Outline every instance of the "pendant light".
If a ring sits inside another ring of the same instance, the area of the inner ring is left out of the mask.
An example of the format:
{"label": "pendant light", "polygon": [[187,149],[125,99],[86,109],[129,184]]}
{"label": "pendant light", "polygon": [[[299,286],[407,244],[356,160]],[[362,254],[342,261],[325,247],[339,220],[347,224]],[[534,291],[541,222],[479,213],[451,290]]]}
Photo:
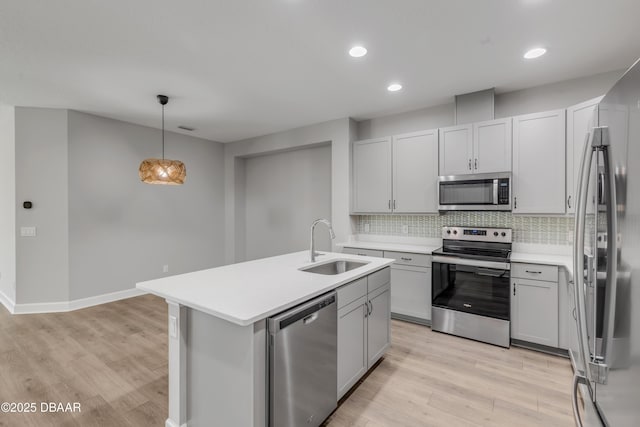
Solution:
{"label": "pendant light", "polygon": [[186,177],[186,167],[182,161],[165,159],[164,154],[165,139],[164,120],[164,108],[170,98],[164,95],[157,95],[158,100],[162,107],[162,159],[150,158],[142,161],[139,168],[139,175],[141,180],[145,183],[152,184],[179,185],[183,184]]}

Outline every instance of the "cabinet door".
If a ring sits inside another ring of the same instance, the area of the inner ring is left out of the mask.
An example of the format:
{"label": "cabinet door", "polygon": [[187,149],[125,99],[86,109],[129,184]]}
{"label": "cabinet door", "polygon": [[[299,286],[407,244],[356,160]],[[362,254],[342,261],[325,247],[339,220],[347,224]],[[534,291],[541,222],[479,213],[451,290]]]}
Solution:
{"label": "cabinet door", "polygon": [[512,169],[512,119],[508,118],[477,123],[473,124],[473,154],[474,152],[473,167],[474,173],[505,172],[510,172]]}
{"label": "cabinet door", "polygon": [[390,344],[390,285],[388,284],[379,288],[368,296],[369,308],[367,338],[367,357],[368,355],[367,369],[374,365],[386,351]]}
{"label": "cabinet door", "polygon": [[557,282],[551,282],[512,278],[511,311],[511,338],[552,347],[558,347],[558,293]]}
{"label": "cabinet door", "polygon": [[567,191],[567,213],[575,213],[575,205],[577,201],[577,187],[579,180],[579,175],[584,145],[585,145],[587,134],[593,127],[597,125],[596,108],[602,97],[596,98],[568,108],[567,113]]}
{"label": "cabinet door", "polygon": [[369,212],[378,213],[391,212],[391,138],[386,138],[353,142],[352,182],[353,212]]}
{"label": "cabinet door", "polygon": [[368,311],[367,298],[365,296],[349,304],[338,311],[338,354],[337,358],[338,362],[337,370],[338,380],[338,400],[357,382],[368,369],[367,361],[367,320],[366,316]]}
{"label": "cabinet door", "polygon": [[391,312],[397,314],[408,316],[424,320],[431,320],[431,268],[416,267],[401,265],[393,265],[391,268]]}
{"label": "cabinet door", "polygon": [[575,303],[572,283],[571,285],[564,270],[559,276],[558,289],[558,316],[559,326],[558,347],[562,349],[572,349],[578,351],[577,322],[576,320]]}
{"label": "cabinet door", "polygon": [[473,145],[472,141],[473,133],[471,124],[467,125],[457,126],[439,129],[439,175],[448,175],[469,174],[473,173],[472,166],[472,157]]}
{"label": "cabinet door", "polygon": [[393,141],[393,212],[410,213],[433,213],[438,212],[437,199],[438,155],[438,130],[426,131],[394,136]]}
{"label": "cabinet door", "polygon": [[558,110],[547,112],[513,117],[513,212],[531,214],[561,214],[565,213],[565,110]]}

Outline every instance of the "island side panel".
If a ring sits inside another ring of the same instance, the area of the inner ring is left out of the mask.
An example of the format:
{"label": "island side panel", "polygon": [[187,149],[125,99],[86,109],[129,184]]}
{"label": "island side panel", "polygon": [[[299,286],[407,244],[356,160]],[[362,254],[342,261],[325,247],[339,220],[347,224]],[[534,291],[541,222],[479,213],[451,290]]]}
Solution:
{"label": "island side panel", "polygon": [[193,309],[187,309],[187,426],[192,427],[209,427],[213,425],[230,426],[266,427],[265,401],[266,379],[266,347],[265,320],[248,326],[240,326]]}
{"label": "island side panel", "polygon": [[165,427],[181,427],[186,425],[186,356],[187,320],[186,318],[187,308],[171,301],[167,301],[168,307],[168,324],[169,338],[168,342],[169,360],[168,374],[169,388],[168,392],[169,402],[169,416],[165,423]]}

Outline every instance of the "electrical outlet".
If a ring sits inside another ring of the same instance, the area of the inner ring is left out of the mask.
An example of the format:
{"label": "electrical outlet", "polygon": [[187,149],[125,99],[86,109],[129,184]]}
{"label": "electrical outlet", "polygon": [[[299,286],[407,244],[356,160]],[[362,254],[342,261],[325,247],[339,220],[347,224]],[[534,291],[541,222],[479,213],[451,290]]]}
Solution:
{"label": "electrical outlet", "polygon": [[369,223],[365,223],[364,226],[364,230],[367,234],[370,230],[370,225]]}
{"label": "electrical outlet", "polygon": [[162,273],[168,273],[169,271],[169,266],[167,265],[163,265],[162,271],[164,272]]}
{"label": "electrical outlet", "polygon": [[408,225],[402,225],[402,232],[403,234],[407,234],[409,233],[409,229]]}

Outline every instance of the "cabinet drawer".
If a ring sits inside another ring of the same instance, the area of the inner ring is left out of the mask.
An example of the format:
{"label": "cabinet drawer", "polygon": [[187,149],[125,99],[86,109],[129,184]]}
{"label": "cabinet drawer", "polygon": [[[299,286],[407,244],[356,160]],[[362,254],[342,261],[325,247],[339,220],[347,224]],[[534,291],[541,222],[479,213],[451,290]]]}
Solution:
{"label": "cabinet drawer", "polygon": [[391,258],[395,259],[395,264],[416,266],[423,267],[431,267],[431,257],[430,255],[411,253],[398,252],[388,251],[384,251],[384,258]]}
{"label": "cabinet drawer", "polygon": [[558,267],[552,265],[534,264],[512,263],[511,277],[516,278],[521,278],[554,282],[558,282]]}
{"label": "cabinet drawer", "polygon": [[362,278],[341,287],[337,291],[338,305],[338,309],[339,309],[360,298],[366,296],[367,292],[367,277]]}
{"label": "cabinet drawer", "polygon": [[370,293],[375,290],[382,286],[390,283],[390,269],[391,268],[387,267],[383,269],[373,273],[368,276],[368,292]]}
{"label": "cabinet drawer", "polygon": [[358,248],[344,247],[342,252],[344,253],[363,256],[378,257],[382,258],[383,256],[383,251],[378,250],[366,249]]}

